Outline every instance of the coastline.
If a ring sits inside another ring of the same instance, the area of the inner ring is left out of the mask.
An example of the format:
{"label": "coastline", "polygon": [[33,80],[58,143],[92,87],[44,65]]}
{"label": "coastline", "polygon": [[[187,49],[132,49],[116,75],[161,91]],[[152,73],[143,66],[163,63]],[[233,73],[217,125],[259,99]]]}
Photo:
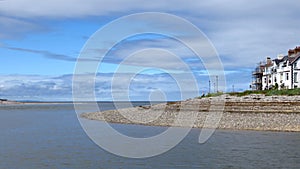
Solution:
{"label": "coastline", "polygon": [[0,103],[0,105],[8,105],[21,104],[25,104],[22,102],[15,101],[5,100],[1,100]]}
{"label": "coastline", "polygon": [[[73,102],[71,101],[65,101],[67,102],[63,101],[61,102],[57,101],[51,102],[53,101],[16,101],[9,100],[5,101],[0,101],[0,105],[26,105],[41,104],[73,104]],[[83,103],[85,103],[84,101]]]}
{"label": "coastline", "polygon": [[[207,128],[214,128],[216,123],[209,124],[204,125],[207,117],[218,111],[222,113],[222,116],[218,125],[217,129],[246,130],[271,131],[300,132],[300,96],[275,96],[251,95],[240,97],[225,95],[221,95],[223,96],[204,98],[190,99],[185,101],[164,103],[155,105],[141,106],[129,108],[99,112],[90,112],[81,114],[81,117],[91,120],[105,121],[110,123],[131,124],[136,124],[154,126],[165,126],[184,127],[203,128],[204,126]],[[220,110],[216,110],[215,102],[219,102],[221,106]]]}

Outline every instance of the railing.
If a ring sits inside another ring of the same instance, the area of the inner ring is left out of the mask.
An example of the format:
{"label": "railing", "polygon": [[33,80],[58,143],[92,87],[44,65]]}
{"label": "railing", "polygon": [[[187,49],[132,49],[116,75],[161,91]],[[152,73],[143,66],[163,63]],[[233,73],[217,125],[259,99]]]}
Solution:
{"label": "railing", "polygon": [[262,83],[261,79],[260,81],[252,81],[252,84],[261,84]]}
{"label": "railing", "polygon": [[258,74],[262,74],[264,72],[262,71],[252,71],[252,73],[253,75]]}

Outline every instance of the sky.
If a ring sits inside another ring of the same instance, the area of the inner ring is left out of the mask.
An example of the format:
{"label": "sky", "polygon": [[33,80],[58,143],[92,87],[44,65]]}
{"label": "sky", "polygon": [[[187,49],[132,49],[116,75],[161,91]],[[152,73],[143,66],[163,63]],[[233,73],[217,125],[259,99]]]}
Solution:
{"label": "sky", "polygon": [[[240,0],[178,1],[155,0],[148,1],[129,0],[125,1],[117,0],[46,0],[42,1],[26,0],[0,0],[0,98],[5,98],[13,100],[70,101],[76,97],[80,100],[142,100],[180,100],[195,97],[204,93],[220,90],[228,92],[248,90],[251,83],[251,72],[259,62],[264,60],[268,56],[275,58],[279,54],[287,54],[288,50],[300,44],[300,26],[298,22],[300,5],[297,0],[274,0],[270,1],[248,0]],[[187,40],[192,47],[211,45],[205,49],[212,49],[218,60],[207,57],[205,52],[200,56],[181,42]],[[180,18],[193,25],[203,33],[200,39],[194,34],[181,22],[175,22],[166,16],[172,16]],[[143,32],[147,30],[154,30],[162,34],[150,33],[137,34],[119,39],[113,39],[124,33],[131,30]],[[161,13],[162,17],[147,17],[125,18],[129,15],[148,13],[150,12]],[[86,69],[96,66],[94,71],[82,71],[77,75],[78,67],[81,63],[87,65]],[[175,33],[182,41],[166,35]],[[215,68],[218,61],[219,71],[209,70]],[[109,27],[115,23],[121,24],[113,28]],[[80,96],[74,96],[74,89]]]}

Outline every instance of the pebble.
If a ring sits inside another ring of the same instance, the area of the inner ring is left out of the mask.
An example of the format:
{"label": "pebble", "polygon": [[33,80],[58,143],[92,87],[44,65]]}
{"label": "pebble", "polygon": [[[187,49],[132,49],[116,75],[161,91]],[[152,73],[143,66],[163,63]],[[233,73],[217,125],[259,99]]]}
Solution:
{"label": "pebble", "polygon": [[111,110],[102,112],[84,113],[80,116],[92,120],[97,120],[106,121],[112,123],[135,124],[158,126],[176,126],[180,127],[209,128],[213,128],[239,130],[253,130],[276,131],[289,131],[300,132],[300,96],[266,96],[258,94],[254,94],[246,96],[240,97],[225,95],[217,97],[191,99],[179,102],[173,102],[147,106],[142,106],[116,110]]}

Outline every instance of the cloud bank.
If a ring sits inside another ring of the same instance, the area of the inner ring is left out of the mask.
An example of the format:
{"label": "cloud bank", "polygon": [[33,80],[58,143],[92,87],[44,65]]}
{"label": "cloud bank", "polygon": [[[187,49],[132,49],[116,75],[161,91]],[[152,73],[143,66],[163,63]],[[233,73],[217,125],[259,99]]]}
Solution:
{"label": "cloud bank", "polygon": [[[79,91],[82,92],[81,99],[84,101],[92,101],[93,98],[86,97],[87,96],[88,87],[90,83],[95,83],[95,88],[96,100],[107,101],[113,100],[112,91],[113,89],[114,95],[118,95],[126,93],[128,89],[130,100],[143,100],[141,101],[149,100],[152,92],[163,92],[168,100],[180,100],[181,98],[180,92],[191,92],[190,98],[195,96],[194,91],[188,91],[188,86],[192,81],[188,81],[182,86],[182,90],[178,88],[177,83],[168,74],[152,75],[140,74],[135,76],[130,82],[128,88],[124,88],[124,80],[129,76],[133,76],[130,74],[119,74],[117,79],[113,79],[114,75],[110,73],[100,73],[95,77],[92,75],[81,75],[80,82],[82,86]],[[17,100],[58,101],[56,100],[67,101],[72,101],[72,83],[73,75],[65,75],[53,77],[54,76],[26,75],[1,75],[0,84],[0,98],[5,98],[15,100]],[[158,100],[163,98],[155,98]]]}
{"label": "cloud bank", "polygon": [[[88,20],[88,22],[97,22],[97,18],[105,18],[106,22],[111,21],[121,16],[138,12],[154,11],[159,12],[165,12],[180,16],[190,21],[202,30],[212,42],[216,48],[225,67],[227,74],[228,90],[234,84],[236,90],[248,89],[249,83],[251,83],[251,71],[259,61],[263,60],[267,56],[276,57],[277,54],[286,54],[289,48],[293,48],[300,43],[300,26],[298,23],[300,4],[297,0],[291,0],[287,1],[277,0],[272,1],[246,0],[237,1],[233,0],[228,0],[220,1],[216,0],[195,2],[190,0],[183,2],[178,0],[170,2],[165,0],[155,1],[145,1],[141,2],[137,0],[122,1],[112,0],[88,0],[84,1],[78,0],[67,0],[63,1],[53,0],[38,1],[28,0],[6,0],[0,2],[0,40],[9,40],[26,37],[26,35],[39,32],[48,33],[56,30],[52,28],[56,25],[46,24],[49,22],[54,23],[66,20]],[[63,94],[65,98],[70,98],[71,80],[70,75],[64,75],[57,77],[30,77],[31,81],[24,80],[27,75],[21,75],[25,77],[16,77],[17,81],[10,80],[2,80],[12,76],[1,77],[1,91],[3,95],[12,98],[25,91],[39,91],[45,97],[45,91],[49,92],[48,95],[56,95]],[[176,51],[187,62],[194,68],[193,72],[204,72],[203,65],[198,61],[193,60],[191,54],[166,38],[159,37],[150,39],[144,38],[131,40],[124,43],[115,50],[111,50],[110,57],[106,58],[105,63],[117,64],[133,52],[139,49],[162,47],[163,49]],[[76,58],[62,53],[60,54],[54,53],[49,50],[10,46],[6,49],[15,50],[37,54],[44,58],[64,61],[75,62]],[[106,100],[110,98],[106,91],[109,88],[108,81],[97,80],[98,93],[103,93]],[[170,67],[176,68],[177,64],[166,56],[164,61],[152,63],[161,66],[166,65]],[[156,53],[142,53],[146,57],[142,57],[134,63],[136,65],[151,62],[150,56]],[[137,85],[132,90],[144,89],[139,92],[148,91],[153,87],[145,88]],[[198,77],[199,82],[205,83],[209,80]],[[99,59],[97,56],[86,61],[95,61]],[[104,80],[110,76],[106,74],[102,74]],[[155,79],[165,88],[164,82]],[[201,90],[207,91],[207,83]],[[175,26],[166,24],[167,28]],[[25,95],[32,95],[32,93],[22,93]],[[150,77],[144,76],[145,81]],[[75,49],[79,53],[79,49]],[[39,83],[43,85],[38,86]]]}
{"label": "cloud bank", "polygon": [[271,3],[267,1],[260,1],[256,0],[252,1],[247,0],[235,1],[231,0],[219,1],[215,0],[198,2],[192,1],[186,1],[183,5],[181,1],[152,1],[144,1],[142,5],[138,0],[121,1],[115,0],[89,0],[85,1],[77,0],[67,0],[62,2],[57,0],[47,0],[39,2],[31,0],[9,0],[0,2],[0,12],[2,15],[0,18],[1,31],[0,36],[3,39],[31,32],[36,32],[46,30],[51,30],[51,28],[47,28],[44,24],[40,24],[39,20],[59,21],[65,19],[82,19],[92,17],[106,17],[114,19],[120,16],[137,12],[154,11],[171,13],[187,19],[204,31],[208,36],[216,47],[223,60],[225,66],[228,68],[237,66],[251,68],[257,62],[266,56],[275,56],[281,53],[286,53],[289,48],[292,48],[299,43],[300,33],[300,27],[297,22],[299,15],[300,4],[295,0],[285,1],[275,0]]}

